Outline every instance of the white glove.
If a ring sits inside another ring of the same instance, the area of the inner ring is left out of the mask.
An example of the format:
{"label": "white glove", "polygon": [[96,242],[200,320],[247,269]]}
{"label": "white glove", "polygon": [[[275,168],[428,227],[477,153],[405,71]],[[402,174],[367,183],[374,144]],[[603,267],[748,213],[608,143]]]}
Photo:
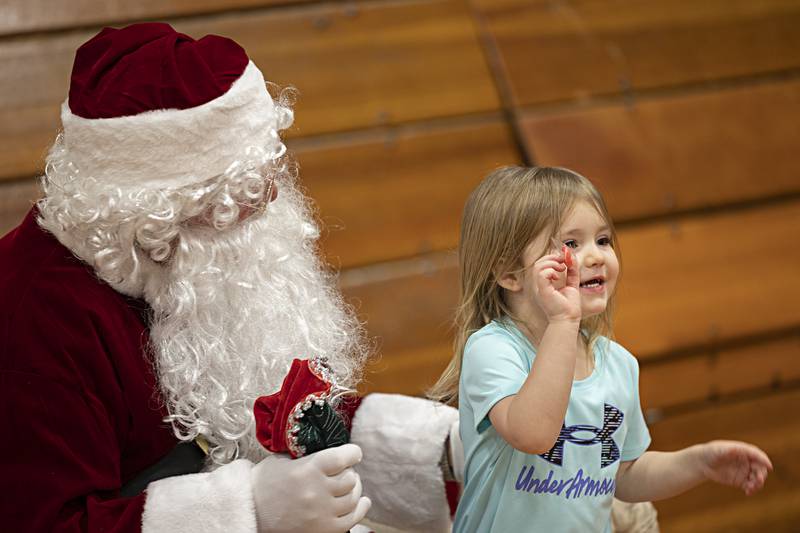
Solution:
{"label": "white glove", "polygon": [[287,456],[275,454],[264,459],[251,470],[251,479],[259,533],[344,533],[363,519],[372,504],[368,497],[361,497],[362,487],[360,478],[352,467],[361,461],[362,455],[360,447],[354,444],[347,444],[320,451],[298,459],[292,459]]}

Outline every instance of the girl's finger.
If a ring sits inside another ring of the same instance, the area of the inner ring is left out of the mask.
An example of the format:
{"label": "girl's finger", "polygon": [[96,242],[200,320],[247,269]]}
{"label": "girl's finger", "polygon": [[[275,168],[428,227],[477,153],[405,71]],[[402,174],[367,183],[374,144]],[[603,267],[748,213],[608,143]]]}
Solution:
{"label": "girl's finger", "polygon": [[758,474],[754,479],[749,482],[749,487],[751,493],[757,492],[763,488],[765,479]]}
{"label": "girl's finger", "polygon": [[545,261],[547,262],[537,263],[536,268],[544,269],[545,268],[552,268],[559,271],[563,272],[567,269],[566,265],[562,262],[550,261]]}
{"label": "girl's finger", "polygon": [[547,268],[542,271],[541,274],[544,279],[551,281],[558,281],[560,278],[560,274],[551,268]]}
{"label": "girl's finger", "polygon": [[553,262],[564,263],[564,255],[560,254],[551,254],[545,255],[539,258],[535,263],[538,264],[542,262],[552,261]]}
{"label": "girl's finger", "polygon": [[773,467],[772,463],[767,454],[760,449],[756,448],[755,452],[756,456],[754,457],[754,461],[765,468],[771,471]]}
{"label": "girl's finger", "polygon": [[763,486],[766,481],[768,474],[768,473],[767,469],[760,469],[757,474],[757,478],[760,486]]}
{"label": "girl's finger", "polygon": [[767,469],[772,471],[773,467],[771,461],[766,453],[755,445],[746,444],[744,447],[745,454],[750,461]]}

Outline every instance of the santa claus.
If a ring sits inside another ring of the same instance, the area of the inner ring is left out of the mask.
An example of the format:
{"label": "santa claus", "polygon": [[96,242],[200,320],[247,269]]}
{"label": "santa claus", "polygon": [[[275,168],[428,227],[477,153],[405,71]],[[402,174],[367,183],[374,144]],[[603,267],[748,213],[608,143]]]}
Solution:
{"label": "santa claus", "polygon": [[20,225],[0,241],[0,405],[3,413],[2,468],[6,489],[0,508],[4,531],[343,532],[367,518],[411,531],[441,531],[450,525],[442,471],[449,472],[451,432],[457,460],[456,410],[420,399],[375,394],[348,404],[352,443],[293,459],[266,451],[256,438],[253,411],[255,399],[277,391],[294,357],[326,356],[338,387],[354,389],[368,351],[360,326],[317,257],[318,228],[278,132],[292,125],[292,109],[282,97],[269,95],[262,73],[234,41],[216,35],[194,40],[164,24],[151,23],[104,30],[77,50],[68,97],[61,109],[63,128],[48,155],[42,183],[45,194]]}

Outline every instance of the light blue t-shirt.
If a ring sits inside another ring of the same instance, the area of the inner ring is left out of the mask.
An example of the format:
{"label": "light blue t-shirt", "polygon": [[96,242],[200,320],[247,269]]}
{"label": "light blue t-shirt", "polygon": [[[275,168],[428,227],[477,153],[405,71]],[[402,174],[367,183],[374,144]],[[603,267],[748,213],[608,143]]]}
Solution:
{"label": "light blue t-shirt", "polygon": [[[610,511],[615,489],[615,478],[620,462],[637,459],[650,445],[650,437],[641,411],[638,390],[638,363],[632,355],[618,344],[602,336],[594,346],[595,367],[590,377],[573,383],[564,423],[558,439],[550,451],[540,455],[532,455],[516,450],[499,436],[488,417],[491,408],[502,399],[518,392],[528,375],[535,357],[535,349],[510,320],[492,322],[470,336],[464,349],[459,394],[460,434],[463,441],[466,461],[464,488],[455,518],[454,533],[588,532],[611,532]],[[529,423],[536,424],[535,416]]]}

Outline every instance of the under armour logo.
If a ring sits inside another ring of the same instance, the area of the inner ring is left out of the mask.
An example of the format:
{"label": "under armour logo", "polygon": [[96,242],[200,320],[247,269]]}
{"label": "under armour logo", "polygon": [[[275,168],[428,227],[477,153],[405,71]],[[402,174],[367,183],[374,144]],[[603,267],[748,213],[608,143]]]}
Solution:
{"label": "under armour logo", "polygon": [[[558,439],[550,451],[539,456],[552,463],[562,467],[565,442],[586,446],[601,444],[601,468],[611,465],[621,456],[618,446],[612,438],[612,434],[621,426],[624,416],[620,410],[609,404],[604,404],[603,428],[599,428],[589,425],[577,425],[566,427],[563,423]],[[589,432],[595,435],[591,438],[583,438],[575,437],[574,433]]]}

